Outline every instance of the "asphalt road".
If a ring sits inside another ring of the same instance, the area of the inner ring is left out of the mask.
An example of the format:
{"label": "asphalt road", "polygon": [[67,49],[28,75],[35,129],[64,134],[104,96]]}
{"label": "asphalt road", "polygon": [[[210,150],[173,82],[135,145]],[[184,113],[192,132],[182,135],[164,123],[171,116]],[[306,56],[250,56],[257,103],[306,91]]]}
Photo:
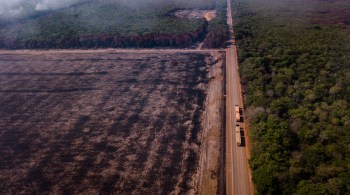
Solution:
{"label": "asphalt road", "polygon": [[[235,119],[235,105],[239,105],[243,109],[243,105],[241,93],[240,80],[238,70],[237,49],[235,45],[233,34],[232,16],[230,0],[227,0],[228,5],[227,12],[227,22],[229,26],[230,30],[230,46],[227,47],[226,52],[226,195],[248,195],[252,194],[250,186],[251,186],[251,182],[249,173],[248,168],[248,162],[246,152],[246,148],[243,146],[237,146],[236,141],[235,127],[237,123]],[[240,123],[241,127],[245,127],[243,123]]]}

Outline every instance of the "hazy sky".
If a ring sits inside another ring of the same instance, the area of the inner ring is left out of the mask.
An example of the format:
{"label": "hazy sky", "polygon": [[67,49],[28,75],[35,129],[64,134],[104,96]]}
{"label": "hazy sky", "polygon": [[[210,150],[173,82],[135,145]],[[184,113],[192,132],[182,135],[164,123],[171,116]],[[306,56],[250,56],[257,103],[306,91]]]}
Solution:
{"label": "hazy sky", "polygon": [[0,16],[3,17],[15,17],[20,15],[26,12],[41,11],[48,10],[52,10],[68,6],[83,0],[0,0]]}
{"label": "hazy sky", "polygon": [[[65,7],[81,2],[90,0],[0,0],[0,19],[12,18],[16,18],[21,17],[34,12],[37,11],[53,10]],[[119,3],[124,4],[129,6],[138,7],[142,5],[146,5],[149,3],[157,3],[161,4],[174,2],[182,4],[193,4],[195,5],[199,3],[207,2],[211,2],[214,0],[100,0],[101,2],[110,1],[115,1]]]}

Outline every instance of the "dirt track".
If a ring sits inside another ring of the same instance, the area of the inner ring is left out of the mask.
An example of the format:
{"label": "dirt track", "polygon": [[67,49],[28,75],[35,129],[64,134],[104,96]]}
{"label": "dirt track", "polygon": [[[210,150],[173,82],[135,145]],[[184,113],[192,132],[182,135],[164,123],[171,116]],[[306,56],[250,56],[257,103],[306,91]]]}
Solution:
{"label": "dirt track", "polygon": [[209,73],[210,83],[208,93],[206,100],[206,108],[203,116],[202,125],[204,127],[201,138],[202,142],[201,146],[200,165],[200,170],[198,178],[200,179],[199,186],[199,194],[205,195],[216,194],[223,194],[224,179],[223,138],[224,140],[223,118],[224,114],[223,113],[224,106],[223,97],[223,67],[225,58],[223,53],[214,52],[213,55],[217,60],[217,64],[213,65]]}
{"label": "dirt track", "polygon": [[76,51],[0,51],[0,104],[0,163],[0,193],[6,194],[11,193],[85,193],[95,194],[99,192],[105,193],[152,194],[162,194],[190,192],[196,192],[198,185],[197,178],[200,148],[203,138],[201,121],[210,82],[208,74],[215,62],[214,58],[206,52],[197,50],[189,51],[154,52],[154,50],[137,52],[131,51],[102,50],[94,52],[88,50]]}

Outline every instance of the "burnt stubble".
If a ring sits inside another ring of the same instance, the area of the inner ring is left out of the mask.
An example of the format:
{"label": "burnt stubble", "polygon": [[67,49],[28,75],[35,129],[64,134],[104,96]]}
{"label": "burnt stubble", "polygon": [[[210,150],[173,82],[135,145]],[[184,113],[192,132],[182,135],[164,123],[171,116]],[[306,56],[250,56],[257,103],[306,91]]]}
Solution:
{"label": "burnt stubble", "polygon": [[154,194],[170,194],[177,185],[183,192],[193,188],[190,181],[196,169],[200,142],[198,135],[202,128],[200,123],[209,80],[207,75],[209,66],[206,62],[207,54],[161,54],[143,53],[139,54],[123,53],[111,53],[98,54],[85,52],[81,53],[65,53],[45,52],[41,54],[0,54],[0,194],[50,194],[54,193],[73,194],[79,193]]}

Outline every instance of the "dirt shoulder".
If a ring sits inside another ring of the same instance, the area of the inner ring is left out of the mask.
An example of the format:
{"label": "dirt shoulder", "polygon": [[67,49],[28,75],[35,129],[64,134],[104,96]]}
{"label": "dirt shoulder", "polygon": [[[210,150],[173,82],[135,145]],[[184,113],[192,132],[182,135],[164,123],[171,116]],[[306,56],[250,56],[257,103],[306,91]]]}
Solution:
{"label": "dirt shoulder", "polygon": [[216,62],[212,67],[209,73],[210,82],[206,101],[205,102],[205,111],[202,117],[202,125],[204,128],[201,137],[202,142],[200,150],[200,161],[198,171],[198,194],[217,194],[219,191],[220,182],[223,182],[223,174],[220,168],[223,164],[221,156],[223,147],[222,146],[222,129],[223,115],[222,116],[223,102],[223,54],[218,52],[211,52]]}

